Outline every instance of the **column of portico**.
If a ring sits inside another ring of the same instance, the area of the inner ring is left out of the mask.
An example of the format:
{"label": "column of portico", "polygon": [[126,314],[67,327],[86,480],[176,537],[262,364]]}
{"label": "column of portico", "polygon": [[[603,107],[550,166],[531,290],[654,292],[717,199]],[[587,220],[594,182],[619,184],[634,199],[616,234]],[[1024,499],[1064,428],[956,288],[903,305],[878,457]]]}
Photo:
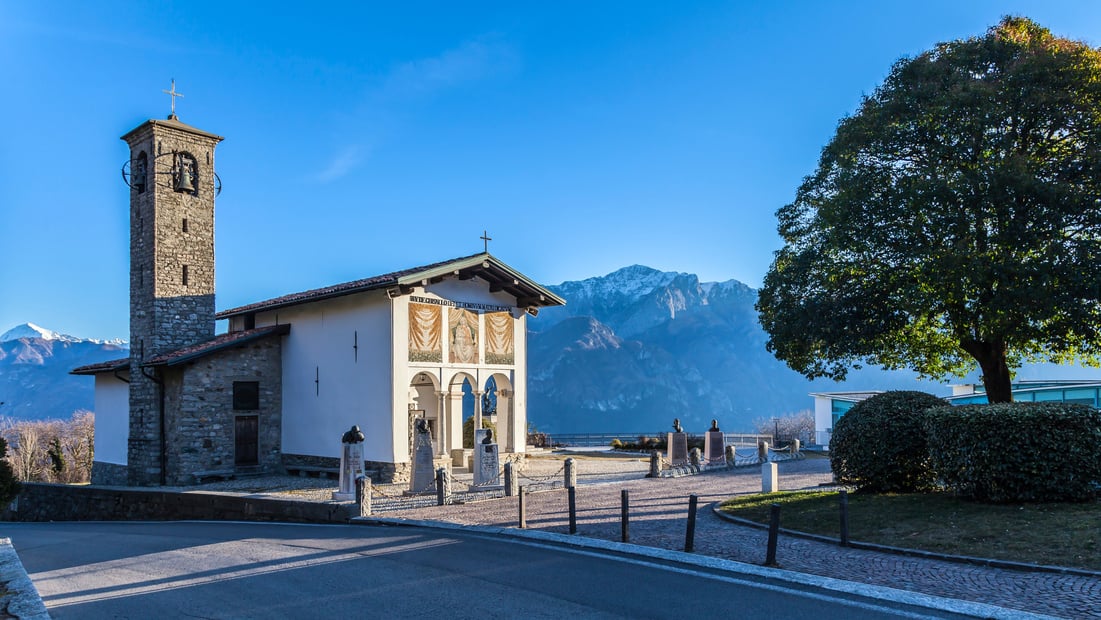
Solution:
{"label": "column of portico", "polygon": [[[456,421],[457,423],[454,429],[450,429],[451,438],[453,441],[449,444],[454,449],[462,448],[462,395],[461,389],[457,392],[448,392],[449,406],[448,411],[449,421]],[[455,429],[458,429],[458,438],[455,437]]]}
{"label": "column of portico", "polygon": [[503,432],[504,438],[498,438],[498,442],[501,443],[505,452],[515,452],[515,424],[512,406],[512,399],[513,391],[505,389],[497,389],[497,401],[498,421],[499,425],[502,417],[501,414],[504,413],[505,422]]}
{"label": "column of portico", "polygon": [[436,394],[438,401],[438,413],[437,417],[439,429],[439,437],[438,454],[445,457],[449,455],[449,451],[448,447],[450,443],[448,435],[450,424],[449,420],[450,412],[447,401],[448,392],[442,391],[437,391]]}
{"label": "column of portico", "polygon": [[476,440],[478,430],[482,428],[482,397],[485,392],[481,391],[475,390],[471,392],[474,396],[474,436]]}

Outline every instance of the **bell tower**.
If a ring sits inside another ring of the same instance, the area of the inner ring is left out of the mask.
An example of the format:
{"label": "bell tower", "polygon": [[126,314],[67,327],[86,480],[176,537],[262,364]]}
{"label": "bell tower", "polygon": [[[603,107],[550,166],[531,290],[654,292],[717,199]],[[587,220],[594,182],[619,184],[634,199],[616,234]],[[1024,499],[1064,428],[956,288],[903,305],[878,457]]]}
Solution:
{"label": "bell tower", "polygon": [[165,484],[165,440],[163,379],[143,364],[160,355],[215,337],[214,200],[219,186],[214,170],[214,148],[223,138],[181,123],[174,111],[176,92],[172,85],[172,112],[166,120],[147,120],[120,138],[130,146],[130,160],[123,170],[130,189],[130,326],[131,366],[129,392],[128,478],[131,485]]}

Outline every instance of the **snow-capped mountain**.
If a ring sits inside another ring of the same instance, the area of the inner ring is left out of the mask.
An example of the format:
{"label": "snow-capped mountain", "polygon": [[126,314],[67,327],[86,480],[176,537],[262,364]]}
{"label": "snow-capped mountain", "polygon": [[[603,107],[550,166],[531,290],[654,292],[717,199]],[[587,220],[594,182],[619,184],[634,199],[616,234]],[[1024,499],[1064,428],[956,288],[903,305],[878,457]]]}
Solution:
{"label": "snow-capped mountain", "polygon": [[92,410],[94,405],[94,383],[87,378],[70,375],[69,371],[74,367],[125,357],[128,350],[123,340],[105,341],[79,338],[59,333],[30,323],[15,326],[0,337],[0,416],[24,419],[66,419],[79,409]]}
{"label": "snow-capped mountain", "polygon": [[0,343],[27,338],[47,340],[54,340],[64,342],[87,342],[97,344],[125,345],[126,341],[122,339],[101,340],[95,339],[84,339],[61,333],[28,322],[16,326],[0,335]]}

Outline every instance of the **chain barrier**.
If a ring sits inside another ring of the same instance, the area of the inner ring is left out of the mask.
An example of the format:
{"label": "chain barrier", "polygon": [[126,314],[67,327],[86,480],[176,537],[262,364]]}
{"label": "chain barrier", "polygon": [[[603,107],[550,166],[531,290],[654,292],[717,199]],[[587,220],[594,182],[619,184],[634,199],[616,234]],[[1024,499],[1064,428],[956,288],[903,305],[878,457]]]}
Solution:
{"label": "chain barrier", "polygon": [[560,478],[561,475],[564,474],[565,468],[565,464],[563,464],[558,471],[550,475],[538,478],[529,476],[521,471],[517,472],[519,477],[525,479],[529,480],[536,484],[540,484],[549,481],[553,481]]}
{"label": "chain barrier", "polygon": [[[663,455],[659,455],[661,467],[660,478],[673,478],[761,464],[756,448],[748,454],[739,454],[735,447],[733,462],[729,459],[709,459],[701,456],[699,468],[689,463],[675,465]],[[372,484],[371,491],[372,498],[381,497],[381,501],[373,502],[373,512],[385,512],[432,506],[436,505],[436,478],[423,489],[412,493],[405,491],[393,493]],[[483,487],[503,484],[504,471],[503,466],[492,479],[477,485],[464,482],[449,472],[451,493],[444,501],[448,504],[500,498],[504,496],[504,488],[487,489]],[[565,463],[557,471],[545,476],[532,476],[520,471],[513,470],[518,479],[528,482],[523,485],[528,491],[564,488]],[[789,449],[777,450],[769,447],[769,461],[774,462],[805,459],[805,455],[801,451],[792,455]]]}

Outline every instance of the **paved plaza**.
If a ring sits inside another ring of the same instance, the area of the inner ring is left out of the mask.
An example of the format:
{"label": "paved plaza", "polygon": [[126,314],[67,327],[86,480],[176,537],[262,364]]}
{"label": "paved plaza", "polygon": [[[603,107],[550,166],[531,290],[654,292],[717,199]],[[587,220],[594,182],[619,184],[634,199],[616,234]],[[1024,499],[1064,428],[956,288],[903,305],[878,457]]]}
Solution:
{"label": "paved plaza", "polygon": [[[624,459],[577,455],[577,535],[611,541],[620,541],[620,490],[628,489],[630,500],[630,543],[676,551],[684,549],[689,494],[699,497],[694,553],[759,565],[765,560],[767,531],[722,520],[712,512],[712,505],[734,495],[760,492],[760,470],[754,466],[674,478],[646,479],[647,458]],[[1101,578],[1036,571],[1005,569],[851,548],[781,535],[776,558],[782,569],[1067,618],[1101,618]],[[437,506],[431,498],[403,504],[388,500],[382,493],[395,497],[400,488],[380,487],[376,491],[381,517],[503,527],[518,526],[518,497],[508,497]],[[568,534],[567,491],[561,487],[526,495],[527,529]],[[828,460],[822,457],[779,463],[781,490],[814,489],[832,481]],[[518,483],[539,488],[562,477],[563,456],[546,456],[531,458]],[[309,480],[302,488],[280,492],[305,499],[324,500],[332,490],[333,481]],[[462,491],[469,480],[460,474],[456,481],[456,491]]]}

